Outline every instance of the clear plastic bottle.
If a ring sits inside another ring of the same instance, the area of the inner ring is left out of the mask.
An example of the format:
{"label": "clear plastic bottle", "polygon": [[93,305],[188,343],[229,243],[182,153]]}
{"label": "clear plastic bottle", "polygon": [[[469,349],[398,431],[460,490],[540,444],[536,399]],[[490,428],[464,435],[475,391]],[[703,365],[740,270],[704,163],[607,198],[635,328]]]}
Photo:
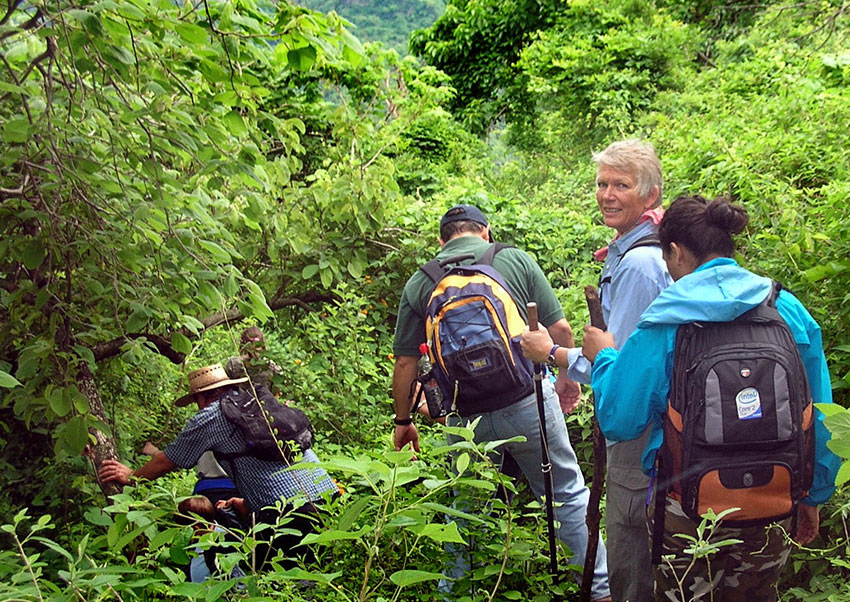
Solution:
{"label": "clear plastic bottle", "polygon": [[428,410],[429,415],[432,419],[436,419],[444,415],[443,406],[443,396],[440,388],[434,375],[432,366],[429,356],[429,348],[427,343],[422,343],[419,348],[420,352],[420,357],[418,361],[418,379],[422,387]]}

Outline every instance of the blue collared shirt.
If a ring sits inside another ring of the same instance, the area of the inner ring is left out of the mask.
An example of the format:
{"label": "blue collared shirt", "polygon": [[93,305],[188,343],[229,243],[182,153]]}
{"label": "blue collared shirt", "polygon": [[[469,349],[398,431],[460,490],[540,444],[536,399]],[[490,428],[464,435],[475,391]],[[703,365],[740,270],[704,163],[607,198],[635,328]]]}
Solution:
{"label": "blue collared shirt", "polygon": [[[599,289],[603,312],[608,331],[613,334],[616,346],[619,350],[636,327],[642,313],[665,287],[672,283],[659,247],[655,245],[638,247],[626,254],[629,247],[642,238],[658,231],[656,226],[647,220],[610,244],[607,258],[603,267]],[[584,384],[590,384],[591,364],[581,353],[581,348],[568,349],[568,374],[571,379]]]}

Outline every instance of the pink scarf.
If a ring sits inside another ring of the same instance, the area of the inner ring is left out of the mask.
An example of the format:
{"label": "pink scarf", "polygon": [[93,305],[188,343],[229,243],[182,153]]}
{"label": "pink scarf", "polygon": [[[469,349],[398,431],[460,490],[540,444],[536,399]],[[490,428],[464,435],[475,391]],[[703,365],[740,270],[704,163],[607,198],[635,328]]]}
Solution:
{"label": "pink scarf", "polygon": [[[645,211],[640,217],[635,227],[643,222],[650,221],[656,226],[660,224],[664,214],[664,210],[661,206]],[[593,257],[598,261],[604,261],[607,257],[609,248],[606,246],[593,253]],[[621,236],[618,234],[614,239],[615,241]]]}

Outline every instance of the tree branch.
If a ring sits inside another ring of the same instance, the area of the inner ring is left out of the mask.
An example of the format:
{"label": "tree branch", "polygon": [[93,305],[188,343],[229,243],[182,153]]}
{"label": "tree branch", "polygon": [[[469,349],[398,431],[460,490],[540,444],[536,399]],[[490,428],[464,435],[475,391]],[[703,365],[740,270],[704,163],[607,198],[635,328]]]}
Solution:
{"label": "tree branch", "polygon": [[[160,354],[176,364],[182,363],[185,359],[185,354],[176,351],[171,345],[169,335],[158,335],[142,333],[130,333],[96,345],[92,349],[95,360],[99,361],[113,357],[119,354],[122,346],[134,340],[146,339],[152,343]],[[277,297],[268,303],[269,307],[274,311],[290,306],[297,306],[307,311],[314,311],[308,303],[315,302],[325,302],[333,300],[332,296],[316,292],[311,292],[297,297]],[[217,312],[200,320],[205,330],[226,323],[239,322],[247,317],[239,310],[234,308],[223,312]],[[199,336],[183,327],[176,331],[190,339],[195,339]]]}

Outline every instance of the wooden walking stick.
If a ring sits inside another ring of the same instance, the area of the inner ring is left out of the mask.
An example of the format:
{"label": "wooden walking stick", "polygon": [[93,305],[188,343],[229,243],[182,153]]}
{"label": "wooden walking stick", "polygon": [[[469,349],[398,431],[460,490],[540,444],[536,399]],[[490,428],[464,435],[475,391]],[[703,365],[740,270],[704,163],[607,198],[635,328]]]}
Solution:
{"label": "wooden walking stick", "polygon": [[[606,442],[600,428],[594,412],[592,417],[593,439],[593,463],[592,480],[587,510],[586,521],[588,532],[588,540],[579,598],[580,602],[589,602],[593,578],[598,545],[601,514],[599,507],[605,478],[606,456]],[[590,316],[590,322],[592,326],[606,330],[606,326],[602,310],[601,301],[595,286],[586,286],[584,292]]]}
{"label": "wooden walking stick", "polygon": [[[557,564],[554,519],[553,481],[551,464],[548,446],[548,438],[546,426],[543,388],[542,384],[543,370],[541,363],[534,362],[534,385],[538,412],[541,443],[541,469],[543,473],[549,549],[550,569],[554,582],[557,583],[559,579]],[[527,305],[528,324],[531,331],[538,331],[538,316],[536,303],[530,301]]]}

